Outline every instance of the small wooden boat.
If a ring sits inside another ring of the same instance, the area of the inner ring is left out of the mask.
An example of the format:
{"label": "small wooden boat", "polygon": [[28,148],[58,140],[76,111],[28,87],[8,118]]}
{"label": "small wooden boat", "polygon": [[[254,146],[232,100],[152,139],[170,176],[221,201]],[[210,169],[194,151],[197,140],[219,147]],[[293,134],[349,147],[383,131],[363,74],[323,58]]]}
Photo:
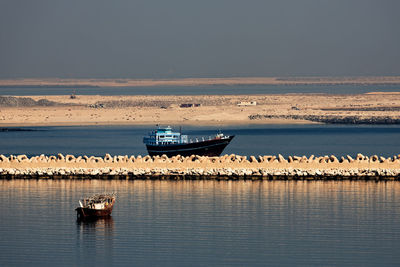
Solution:
{"label": "small wooden boat", "polygon": [[92,218],[101,217],[105,217],[110,216],[115,202],[115,194],[97,194],[80,200],[79,201],[80,206],[76,208],[78,218],[86,218],[90,217]]}

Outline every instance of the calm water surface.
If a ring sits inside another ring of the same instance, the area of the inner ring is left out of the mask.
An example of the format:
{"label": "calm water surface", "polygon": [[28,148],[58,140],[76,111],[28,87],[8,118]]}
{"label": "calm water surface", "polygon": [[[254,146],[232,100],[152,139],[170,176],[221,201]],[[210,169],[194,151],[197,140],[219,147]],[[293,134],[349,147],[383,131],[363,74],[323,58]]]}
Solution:
{"label": "calm water surface", "polygon": [[[0,266],[69,266],[73,265],[180,266],[398,266],[400,262],[400,182],[295,182],[275,181],[271,182],[249,181],[113,181],[93,180],[89,181],[23,180],[0,180]],[[400,126],[376,126],[280,125],[222,127],[223,132],[237,135],[225,152],[246,155],[282,155],[340,155],[361,153],[390,156],[399,154],[400,140]],[[152,128],[148,126],[102,126],[98,127],[43,127],[15,128],[0,131],[0,154],[58,154],[59,153],[81,155],[128,154],[146,154],[141,138]],[[111,219],[77,223],[74,209],[82,196],[105,191],[117,193],[117,202]],[[217,127],[184,127],[185,132],[194,136],[208,135],[217,131]]]}
{"label": "calm water surface", "polygon": [[260,94],[275,94],[298,93],[316,93],[339,94],[360,94],[370,92],[400,92],[400,84],[376,84],[370,85],[350,84],[338,85],[218,85],[196,86],[176,86],[172,87],[166,86],[136,87],[91,88],[67,88],[59,87],[55,88],[49,87],[30,88],[22,87],[23,88],[13,87],[9,88],[5,87],[0,87],[0,95],[69,95],[75,90],[77,95],[168,95],[237,95]]}
{"label": "calm water surface", "polygon": [[[400,182],[292,182],[280,181],[266,182],[222,181],[111,181],[93,180],[89,181],[3,180],[0,184],[0,266],[28,265],[33,266],[68,266],[81,264],[93,266],[119,265],[140,266],[340,266],[398,266],[400,259]],[[74,209],[80,196],[105,191],[117,192],[117,202],[111,219],[91,222],[77,222]]]}
{"label": "calm water surface", "polygon": [[[245,155],[276,155],[281,154],[285,156],[294,155],[332,155],[340,156],[349,154],[353,156],[357,154],[391,156],[399,154],[400,142],[400,126],[351,126],[329,125],[240,125],[242,126],[216,127],[203,127],[183,126],[183,132],[192,136],[207,136],[217,133],[220,128],[225,134],[237,135],[223,153]],[[114,155],[145,155],[147,152],[142,142],[143,136],[156,127],[148,126],[95,126],[91,127],[41,127],[13,128],[8,131],[0,131],[0,154],[26,154],[30,156],[44,154],[54,154],[58,153],[80,155],[92,155],[103,156],[107,153]]]}

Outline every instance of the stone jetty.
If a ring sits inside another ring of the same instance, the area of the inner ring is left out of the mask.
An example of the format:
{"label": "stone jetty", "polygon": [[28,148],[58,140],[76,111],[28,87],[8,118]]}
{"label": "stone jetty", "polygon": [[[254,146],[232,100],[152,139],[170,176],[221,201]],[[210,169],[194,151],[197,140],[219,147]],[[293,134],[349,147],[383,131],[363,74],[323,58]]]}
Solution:
{"label": "stone jetty", "polygon": [[[329,124],[366,124],[379,125],[400,124],[400,119],[396,116],[368,116],[370,117],[362,116],[336,115],[271,115],[267,114],[267,115],[254,114],[247,117],[251,120],[274,119],[285,119],[300,120],[304,120]],[[365,112],[369,109],[364,108]],[[374,109],[379,110],[379,107]],[[396,108],[392,108],[393,110]]]}
{"label": "stone jetty", "polygon": [[176,156],[169,158],[165,156],[143,156],[113,155],[107,154],[103,157],[91,156],[57,155],[42,155],[29,157],[25,155],[12,155],[8,156],[0,155],[0,179],[13,179],[17,178],[28,179],[178,179],[210,179],[223,180],[227,179],[236,180],[240,179],[263,180],[385,180],[400,180],[400,155],[395,155],[391,157],[357,155],[353,157],[347,156],[338,158],[333,155],[329,156],[290,156],[286,158],[281,155],[250,156],[250,157],[232,154],[218,157],[206,157],[193,155],[188,157]]}

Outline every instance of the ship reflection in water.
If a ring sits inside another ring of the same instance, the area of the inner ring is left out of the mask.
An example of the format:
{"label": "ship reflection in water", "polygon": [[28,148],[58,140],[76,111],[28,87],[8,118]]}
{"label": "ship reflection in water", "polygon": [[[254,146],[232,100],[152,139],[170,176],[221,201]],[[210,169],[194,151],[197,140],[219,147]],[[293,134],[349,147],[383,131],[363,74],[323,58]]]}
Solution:
{"label": "ship reflection in water", "polygon": [[113,254],[114,244],[114,221],[111,215],[110,217],[96,218],[79,218],[76,220],[77,230],[77,245],[78,257],[82,259],[83,262],[99,263],[107,265],[112,265]]}

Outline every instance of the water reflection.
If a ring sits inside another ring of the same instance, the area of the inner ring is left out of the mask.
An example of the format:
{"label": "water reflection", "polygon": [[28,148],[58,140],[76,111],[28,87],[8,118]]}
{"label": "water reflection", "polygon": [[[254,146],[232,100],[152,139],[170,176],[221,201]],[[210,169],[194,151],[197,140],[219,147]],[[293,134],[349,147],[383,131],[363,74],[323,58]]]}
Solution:
{"label": "water reflection", "polygon": [[107,217],[97,218],[90,217],[92,218],[77,218],[76,222],[78,227],[82,231],[101,231],[105,233],[103,234],[112,234],[114,226],[114,221],[111,215]]}
{"label": "water reflection", "polygon": [[[73,265],[131,265],[134,257],[136,266],[207,266],[211,265],[246,266],[253,265],[354,266],[395,266],[400,260],[400,230],[399,223],[400,183],[393,181],[385,182],[343,181],[173,181],[80,180],[0,180],[0,252],[0,266],[21,265],[57,265],[69,263]],[[117,192],[117,201],[111,217],[94,220],[75,221],[77,201],[83,196],[106,191]]]}
{"label": "water reflection", "polygon": [[78,219],[76,220],[77,230],[77,247],[79,258],[82,258],[82,262],[103,263],[112,264],[114,243],[114,221],[111,215],[110,217],[98,218],[92,218]]}

